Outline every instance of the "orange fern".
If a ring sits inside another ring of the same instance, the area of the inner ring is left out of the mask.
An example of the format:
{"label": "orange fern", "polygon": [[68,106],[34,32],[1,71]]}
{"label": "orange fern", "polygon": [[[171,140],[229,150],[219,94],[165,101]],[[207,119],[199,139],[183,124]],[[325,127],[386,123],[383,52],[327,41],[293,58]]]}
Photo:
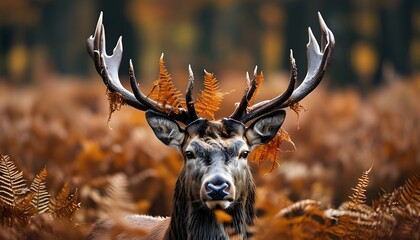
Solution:
{"label": "orange fern", "polygon": [[111,92],[107,90],[107,94],[109,103],[109,113],[107,121],[108,126],[110,129],[110,122],[112,115],[115,111],[119,111],[121,108],[125,103],[124,98],[120,93],[116,92]]}
{"label": "orange fern", "polygon": [[163,57],[163,53],[159,61],[159,75],[158,79],[154,81],[154,86],[149,96],[151,98],[158,102],[161,107],[163,111],[169,111],[163,106],[168,105],[173,107],[172,111],[176,113],[179,112],[179,107],[185,108],[185,100],[181,97],[182,95],[179,90],[175,88],[173,81],[165,66],[165,63]]}
{"label": "orange fern", "polygon": [[205,71],[204,82],[204,89],[199,95],[195,104],[195,108],[198,115],[207,115],[214,119],[214,114],[219,108],[221,102],[223,98],[227,93],[221,92],[218,81],[214,75]]}
{"label": "orange fern", "polygon": [[300,128],[299,126],[299,122],[300,114],[302,110],[305,111],[307,111],[307,109],[303,107],[303,106],[298,103],[300,102],[296,102],[294,103],[290,106],[290,110],[291,108],[297,115],[297,119],[298,129]]}
{"label": "orange fern", "polygon": [[26,185],[26,179],[23,178],[23,172],[18,170],[13,161],[6,155],[0,155],[0,227],[9,227],[26,228],[31,222],[34,217],[45,214],[54,216],[52,219],[70,219],[79,207],[77,200],[78,196],[77,189],[73,195],[69,196],[69,187],[66,183],[56,198],[51,199],[46,187],[47,170],[45,166],[36,176],[28,189]]}
{"label": "orange fern", "polygon": [[271,141],[266,144],[258,146],[255,149],[255,154],[252,160],[252,161],[257,162],[260,164],[266,160],[270,160],[272,164],[271,168],[268,172],[272,172],[275,168],[279,166],[279,162],[277,157],[277,153],[280,149],[280,145],[285,141],[286,141],[292,144],[295,149],[295,146],[290,136],[285,130],[281,128],[277,133],[276,135]]}
{"label": "orange fern", "polygon": [[1,155],[0,162],[0,199],[5,203],[11,206],[15,206],[18,199],[22,197],[26,194],[28,190],[26,185],[26,181],[23,177],[23,172],[18,170],[16,166],[9,156],[5,155]]}
{"label": "orange fern", "polygon": [[45,166],[36,176],[33,181],[30,187],[30,191],[34,193],[31,203],[37,211],[39,213],[47,212],[50,196],[46,188],[46,182],[45,182],[47,175],[47,170]]}
{"label": "orange fern", "polygon": [[79,204],[77,200],[78,198],[78,189],[76,188],[75,192],[72,194],[70,194],[70,188],[68,184],[69,183],[65,183],[60,191],[57,196],[50,199],[49,209],[51,213],[55,218],[60,219],[71,219],[76,210],[80,209],[80,202]]}
{"label": "orange fern", "polygon": [[353,192],[352,196],[349,196],[350,200],[351,198],[351,204],[349,205],[353,205],[364,204],[366,199],[365,190],[366,192],[366,187],[368,186],[369,180],[368,174],[369,174],[372,168],[372,166],[367,170],[365,171],[359,179],[357,186],[354,188],[352,188]]}

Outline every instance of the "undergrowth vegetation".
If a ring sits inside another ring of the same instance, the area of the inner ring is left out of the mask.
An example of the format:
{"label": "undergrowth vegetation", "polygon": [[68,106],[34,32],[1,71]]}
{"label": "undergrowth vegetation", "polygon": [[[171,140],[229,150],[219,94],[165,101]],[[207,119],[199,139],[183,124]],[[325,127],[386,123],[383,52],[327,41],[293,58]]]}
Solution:
{"label": "undergrowth vegetation", "polygon": [[[84,237],[94,221],[103,216],[118,217],[128,213],[136,213],[166,216],[170,214],[173,189],[182,161],[176,150],[166,147],[157,140],[145,122],[144,113],[122,106],[122,111],[116,112],[107,126],[108,106],[103,85],[97,80],[89,82],[54,81],[28,88],[16,88],[0,85],[0,152],[2,156],[1,171],[1,218],[0,239],[53,239],[59,235],[61,239],[79,239]],[[301,103],[308,111],[301,111],[299,117],[290,109],[284,128],[293,141],[283,143],[280,148],[279,167],[273,170],[271,162],[251,163],[257,187],[257,199],[258,219],[254,230],[256,239],[420,239],[420,174],[420,112],[418,108],[420,85],[420,79],[414,77],[411,81],[391,83],[367,96],[362,96],[353,90],[333,90],[318,89]],[[50,196],[66,196],[63,200],[71,202],[72,215],[61,218],[55,213]],[[271,81],[260,89],[259,98],[269,98]],[[222,104],[233,105],[234,94],[228,94]],[[224,116],[230,109],[221,108],[216,117]],[[8,178],[5,174],[7,169],[15,169],[15,173]],[[37,188],[27,185],[26,180],[43,187]],[[20,181],[13,183],[6,182],[16,176]],[[41,200],[37,206],[34,201],[37,194]],[[15,185],[23,188],[18,191],[13,190]],[[22,212],[17,206],[25,204]],[[222,89],[232,90],[228,85]]]}

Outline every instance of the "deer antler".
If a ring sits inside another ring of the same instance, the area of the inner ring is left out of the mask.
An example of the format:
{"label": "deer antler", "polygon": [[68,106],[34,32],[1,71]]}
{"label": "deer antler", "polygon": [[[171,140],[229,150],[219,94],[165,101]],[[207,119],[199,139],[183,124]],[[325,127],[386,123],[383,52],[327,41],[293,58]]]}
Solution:
{"label": "deer antler", "polygon": [[107,88],[110,92],[120,94],[123,98],[125,103],[133,107],[143,111],[152,110],[163,113],[169,113],[168,116],[187,125],[198,118],[198,117],[194,109],[194,105],[192,101],[192,90],[194,82],[194,78],[192,74],[191,68],[189,68],[190,78],[186,94],[187,104],[187,110],[178,106],[178,111],[174,111],[174,107],[166,104],[162,105],[143,94],[138,87],[139,85],[136,79],[134,72],[132,61],[130,59],[129,68],[129,75],[131,86],[133,93],[123,87],[119,78],[118,73],[122,57],[123,48],[122,41],[122,37],[119,38],[112,55],[107,55],[105,41],[105,30],[102,21],[103,15],[101,11],[97,24],[94,35],[89,37],[87,41],[88,51],[94,62],[97,71],[102,78]]}
{"label": "deer antler", "polygon": [[[276,109],[283,108],[291,106],[301,100],[317,87],[321,80],[330,62],[335,41],[333,33],[330,30],[325,23],[320,13],[318,11],[318,16],[322,33],[321,38],[321,47],[320,47],[311,30],[312,29],[308,27],[309,41],[307,45],[308,69],[306,76],[301,84],[295,89],[294,89],[297,78],[297,70],[292,50],[290,52],[290,58],[291,72],[289,85],[284,93],[270,100],[262,101],[248,108],[248,103],[251,98],[255,94],[257,73],[257,69],[255,67],[254,76],[251,82],[251,86],[247,88],[238,106],[229,118],[231,118],[245,123],[257,117],[270,112]],[[249,77],[247,77],[247,82],[250,82]]]}
{"label": "deer antler", "polygon": [[[290,62],[291,68],[290,81],[286,90],[280,95],[270,100],[260,102],[251,106],[247,106],[255,94],[257,86],[257,67],[255,68],[252,81],[247,74],[247,87],[239,105],[231,115],[230,118],[240,121],[244,124],[257,117],[268,113],[274,110],[291,106],[301,100],[317,87],[321,80],[329,64],[335,42],[334,36],[325,23],[319,11],[318,16],[321,29],[321,48],[318,44],[310,28],[308,28],[309,40],[307,46],[308,68],[306,76],[301,84],[295,90],[295,85],[297,81],[297,70],[295,61],[292,50],[290,50]],[[135,76],[132,61],[129,62],[129,75],[132,92],[123,87],[118,76],[118,72],[121,62],[123,49],[121,37],[119,38],[112,55],[107,55],[105,43],[105,31],[102,22],[103,15],[101,11],[95,31],[94,35],[89,37],[87,41],[88,50],[95,64],[96,69],[110,92],[120,94],[127,104],[142,111],[151,110],[167,114],[171,118],[187,125],[195,120],[199,118],[195,109],[192,95],[192,91],[194,84],[194,75],[189,65],[189,81],[185,96],[187,109],[160,103],[148,97],[140,91],[138,83]]]}

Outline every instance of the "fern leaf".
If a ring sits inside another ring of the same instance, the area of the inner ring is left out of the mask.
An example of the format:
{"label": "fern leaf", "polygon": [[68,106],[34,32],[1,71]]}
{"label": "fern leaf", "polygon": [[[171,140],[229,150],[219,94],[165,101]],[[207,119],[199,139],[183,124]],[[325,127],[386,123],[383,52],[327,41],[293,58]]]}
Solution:
{"label": "fern leaf", "polygon": [[17,199],[14,206],[8,204],[0,201],[0,224],[3,226],[18,228],[25,228],[29,223],[31,218],[36,212],[34,208],[30,203],[34,195],[33,193],[29,193],[21,198]]}
{"label": "fern leaf", "polygon": [[277,133],[275,137],[269,142],[266,144],[258,146],[255,149],[255,153],[253,158],[252,161],[257,162],[259,163],[257,164],[262,164],[265,160],[269,160],[272,164],[271,169],[268,171],[271,172],[279,166],[279,162],[277,156],[277,152],[280,151],[280,145],[285,141],[286,141],[292,144],[295,149],[295,146],[290,136],[285,130],[281,128]]}
{"label": "fern leaf", "polygon": [[74,193],[70,196],[70,191],[68,183],[65,183],[60,191],[56,197],[51,198],[49,206],[49,209],[51,213],[55,218],[62,219],[71,219],[76,210],[80,208],[80,204],[77,202],[78,198],[78,189],[76,189]]}
{"label": "fern leaf", "polygon": [[418,174],[408,179],[403,186],[400,187],[389,193],[382,194],[378,201],[374,201],[373,205],[374,211],[380,215],[381,223],[378,229],[379,236],[384,236],[390,239],[416,239],[412,234],[418,227],[420,223],[420,174]]}
{"label": "fern leaf", "polygon": [[109,113],[107,121],[108,127],[110,128],[109,124],[110,124],[111,119],[112,115],[115,111],[119,111],[123,105],[125,105],[124,97],[119,93],[117,92],[111,92],[107,90],[107,94],[109,103]]}
{"label": "fern leaf", "polygon": [[128,214],[135,212],[135,205],[128,190],[128,186],[129,184],[126,175],[122,174],[117,174],[110,179],[110,183],[106,189],[106,196],[101,198],[99,204],[103,210],[104,217],[109,217],[117,219],[122,217]]}
{"label": "fern leaf", "polygon": [[17,199],[23,196],[27,192],[27,188],[26,181],[23,177],[22,171],[18,171],[14,163],[10,160],[9,156],[5,155],[1,155],[0,164],[0,198],[3,202],[12,206],[15,206]]}
{"label": "fern leaf", "polygon": [[163,106],[168,105],[173,107],[172,112],[178,113],[180,107],[185,108],[185,100],[181,97],[182,95],[179,90],[175,88],[174,84],[171,77],[166,68],[165,63],[163,59],[163,53],[159,61],[159,78],[154,82],[154,86],[149,96],[151,98],[158,102],[162,110],[169,111]]}
{"label": "fern leaf", "polygon": [[18,215],[22,214],[31,216],[35,214],[37,211],[37,210],[32,204],[32,202],[35,196],[35,194],[34,192],[30,192],[24,196],[16,201],[15,209],[16,209],[22,212],[20,214],[16,214]]}
{"label": "fern leaf", "polygon": [[372,165],[368,170],[364,171],[361,177],[359,178],[357,186],[354,188],[352,188],[353,192],[354,193],[350,196],[349,197],[351,201],[349,206],[350,208],[360,204],[364,204],[366,199],[365,190],[366,192],[366,187],[368,186],[369,180],[368,174],[369,174],[372,168]]}
{"label": "fern leaf", "polygon": [[420,173],[417,174],[407,180],[402,188],[400,193],[398,197],[398,201],[401,206],[410,206],[410,205],[414,207],[417,206],[417,210],[420,215]]}
{"label": "fern leaf", "polygon": [[221,92],[218,81],[212,73],[205,71],[204,82],[204,89],[199,95],[195,104],[195,108],[198,115],[207,115],[214,119],[214,114],[219,108],[221,102],[223,98],[227,93]]}
{"label": "fern leaf", "polygon": [[46,185],[45,180],[47,176],[47,170],[45,166],[36,176],[33,181],[30,187],[30,191],[35,194],[34,195],[34,196],[31,202],[31,203],[37,211],[38,213],[42,213],[48,210],[48,208],[50,196],[47,190],[46,189]]}
{"label": "fern leaf", "polygon": [[296,113],[297,117],[298,130],[300,128],[299,126],[299,122],[300,114],[302,111],[302,110],[306,112],[307,110],[307,109],[303,107],[303,106],[298,103],[300,102],[296,102],[294,103],[289,107]]}

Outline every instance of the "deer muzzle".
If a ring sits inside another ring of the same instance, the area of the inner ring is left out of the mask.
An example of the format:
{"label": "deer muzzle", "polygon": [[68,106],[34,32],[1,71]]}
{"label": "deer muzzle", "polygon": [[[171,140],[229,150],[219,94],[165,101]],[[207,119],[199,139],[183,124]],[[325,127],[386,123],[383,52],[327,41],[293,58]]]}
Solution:
{"label": "deer muzzle", "polygon": [[235,198],[235,187],[232,181],[227,177],[220,175],[213,175],[205,178],[201,187],[200,194],[201,200],[206,204],[208,208],[212,209],[219,208],[224,209],[228,208]]}

